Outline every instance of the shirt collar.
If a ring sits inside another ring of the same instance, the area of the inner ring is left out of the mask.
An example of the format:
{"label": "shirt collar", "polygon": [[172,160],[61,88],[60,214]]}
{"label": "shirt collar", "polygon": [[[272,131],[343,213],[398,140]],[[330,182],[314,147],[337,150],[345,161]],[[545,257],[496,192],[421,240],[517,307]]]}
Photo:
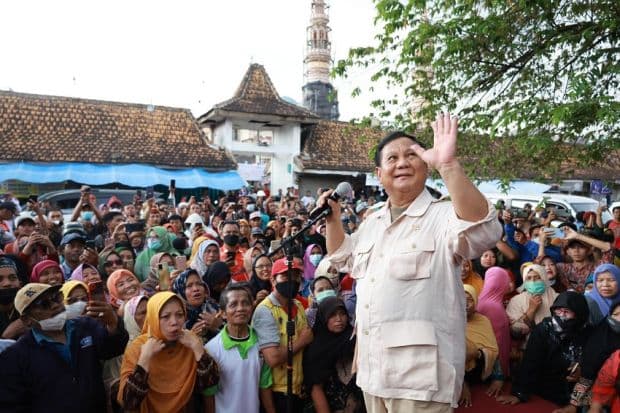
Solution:
{"label": "shirt collar", "polygon": [[233,347],[237,347],[239,352],[242,359],[247,359],[247,354],[250,348],[257,343],[257,338],[256,334],[252,328],[248,325],[249,334],[249,338],[244,341],[236,341],[231,339],[225,326],[221,331],[222,344],[225,350],[229,350],[233,348]]}
{"label": "shirt collar", "polygon": [[[418,217],[423,215],[427,210],[431,203],[436,201],[425,187],[422,191],[407,208],[403,214],[413,217]],[[388,198],[388,202],[379,210],[378,218],[383,219],[387,219],[388,224],[391,220],[390,211],[390,206],[391,202]]]}
{"label": "shirt collar", "polygon": [[[43,331],[33,328],[31,330],[34,338],[38,345],[45,341],[54,344],[62,344],[52,339],[45,335]],[[73,320],[67,320],[65,324],[65,336],[69,339],[70,333],[73,329]]]}

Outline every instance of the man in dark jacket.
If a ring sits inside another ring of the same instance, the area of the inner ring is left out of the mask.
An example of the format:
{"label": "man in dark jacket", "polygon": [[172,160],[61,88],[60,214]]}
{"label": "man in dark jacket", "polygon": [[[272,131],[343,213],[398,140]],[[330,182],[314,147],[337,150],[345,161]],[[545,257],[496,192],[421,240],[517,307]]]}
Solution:
{"label": "man in dark jacket", "polygon": [[129,336],[110,305],[101,301],[89,301],[86,308],[86,316],[68,319],[59,286],[31,283],[19,290],[15,298],[15,307],[19,312],[24,323],[31,327],[31,331],[21,337],[19,341],[0,355],[2,370],[0,377],[0,412],[105,412],[106,406],[105,393],[102,377],[101,361],[123,354]]}

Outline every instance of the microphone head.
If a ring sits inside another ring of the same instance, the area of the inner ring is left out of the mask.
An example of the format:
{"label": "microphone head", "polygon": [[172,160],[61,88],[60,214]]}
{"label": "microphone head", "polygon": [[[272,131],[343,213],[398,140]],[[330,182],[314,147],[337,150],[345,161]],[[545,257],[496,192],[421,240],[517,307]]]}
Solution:
{"label": "microphone head", "polygon": [[337,193],[340,199],[351,200],[352,200],[353,196],[353,189],[349,182],[342,182],[337,185],[337,186],[333,192]]}

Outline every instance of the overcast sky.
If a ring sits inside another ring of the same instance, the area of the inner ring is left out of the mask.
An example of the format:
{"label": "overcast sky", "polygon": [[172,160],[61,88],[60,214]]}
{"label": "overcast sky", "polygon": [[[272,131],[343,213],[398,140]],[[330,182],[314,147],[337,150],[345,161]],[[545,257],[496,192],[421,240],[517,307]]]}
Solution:
{"label": "overcast sky", "polygon": [[[151,104],[190,108],[196,117],[207,111],[211,106],[232,96],[251,62],[263,64],[281,96],[288,96],[300,102],[303,82],[303,60],[307,27],[310,15],[310,0],[282,0],[124,1],[91,2],[87,1],[19,1],[0,1],[0,35],[1,41],[0,89],[23,92]],[[374,10],[372,0],[330,0],[330,17],[332,53],[336,59],[345,57],[350,47],[370,45],[375,30],[373,26]],[[367,85],[368,73],[357,71],[347,79],[337,79],[332,82],[339,92],[341,121],[370,113],[368,103],[373,96],[352,99],[349,94],[354,87]]]}

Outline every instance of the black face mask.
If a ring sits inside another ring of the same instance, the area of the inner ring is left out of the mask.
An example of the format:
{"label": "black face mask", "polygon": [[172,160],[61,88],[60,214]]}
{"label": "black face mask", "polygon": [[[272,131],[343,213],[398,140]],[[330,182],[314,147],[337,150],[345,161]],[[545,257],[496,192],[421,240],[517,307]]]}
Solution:
{"label": "black face mask", "polygon": [[297,281],[293,281],[292,284],[292,292],[290,292],[289,288],[289,284],[288,280],[283,282],[277,283],[275,287],[276,291],[281,295],[289,299],[291,299],[295,297],[296,296],[300,286],[300,283]]}
{"label": "black face mask", "polygon": [[236,246],[239,242],[240,238],[239,235],[233,234],[232,235],[228,235],[224,236],[224,243],[227,245],[232,246]]}
{"label": "black face mask", "polygon": [[618,321],[612,317],[610,316],[607,317],[607,322],[610,328],[614,333],[619,334],[620,334],[620,321]]}
{"label": "black face mask", "polygon": [[20,288],[10,288],[6,289],[0,289],[0,305],[7,305],[13,302],[17,293],[19,289]]}
{"label": "black face mask", "polygon": [[560,317],[556,315],[553,315],[552,320],[553,327],[556,332],[559,333],[569,334],[576,331],[579,325],[577,319],[568,319]]}

